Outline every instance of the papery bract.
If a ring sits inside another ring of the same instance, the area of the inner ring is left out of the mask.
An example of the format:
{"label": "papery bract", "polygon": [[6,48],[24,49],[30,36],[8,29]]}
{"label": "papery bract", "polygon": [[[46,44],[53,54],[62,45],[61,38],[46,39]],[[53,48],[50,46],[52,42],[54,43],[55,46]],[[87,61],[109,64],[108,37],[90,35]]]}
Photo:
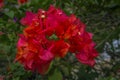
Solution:
{"label": "papery bract", "polygon": [[22,25],[27,26],[31,24],[33,19],[35,16],[35,14],[29,11],[27,11],[26,14],[26,16],[20,20],[20,22]]}
{"label": "papery bract", "polygon": [[98,55],[97,51],[94,48],[95,44],[92,40],[92,34],[88,32],[85,31],[85,24],[83,23],[77,18],[73,14],[69,16],[66,15],[63,11],[52,6],[51,5],[47,12],[45,10],[39,9],[37,13],[27,12],[25,17],[21,19],[20,23],[24,25],[27,27],[23,30],[23,34],[20,35],[17,46],[18,51],[17,52],[16,61],[18,61],[23,64],[26,69],[39,72],[41,74],[46,74],[52,61],[56,58],[64,58],[68,52],[74,54],[80,63],[86,64],[90,66],[94,66],[95,62],[94,57],[95,59]]}
{"label": "papery bract", "polygon": [[52,47],[51,51],[53,54],[54,55],[56,56],[54,57],[65,57],[65,56],[67,53],[69,49],[70,45],[62,40],[58,40],[60,41],[55,42],[53,47]]}

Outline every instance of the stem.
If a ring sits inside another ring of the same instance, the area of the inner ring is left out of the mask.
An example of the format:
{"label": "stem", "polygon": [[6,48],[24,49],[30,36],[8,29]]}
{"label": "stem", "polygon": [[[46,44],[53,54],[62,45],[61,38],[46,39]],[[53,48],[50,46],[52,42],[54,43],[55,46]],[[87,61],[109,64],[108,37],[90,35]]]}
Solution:
{"label": "stem", "polygon": [[103,44],[106,40],[108,40],[113,33],[110,34],[103,40],[94,48],[97,48]]}

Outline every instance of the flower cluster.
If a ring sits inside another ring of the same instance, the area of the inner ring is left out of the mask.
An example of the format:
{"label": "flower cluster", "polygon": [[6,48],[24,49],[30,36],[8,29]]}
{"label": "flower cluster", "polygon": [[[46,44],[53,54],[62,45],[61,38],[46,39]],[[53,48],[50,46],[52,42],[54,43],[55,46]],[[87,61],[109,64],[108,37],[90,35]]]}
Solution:
{"label": "flower cluster", "polygon": [[98,56],[98,54],[96,50],[94,48],[95,44],[92,40],[92,34],[88,32],[85,31],[85,25],[77,18],[73,15],[67,16],[63,11],[52,6],[50,6],[50,8],[46,11],[39,9],[37,13],[27,12],[25,17],[20,20],[22,21],[20,21],[22,25],[27,26],[23,31],[23,34],[20,34],[20,37],[18,41],[17,47],[18,51],[17,52],[16,61],[18,61],[23,64],[26,69],[29,70],[33,71],[37,71],[41,74],[45,74],[47,71],[52,60],[59,57],[60,58],[61,58],[65,57],[68,52],[75,55],[79,62],[92,66],[96,63],[95,62],[94,58]]}

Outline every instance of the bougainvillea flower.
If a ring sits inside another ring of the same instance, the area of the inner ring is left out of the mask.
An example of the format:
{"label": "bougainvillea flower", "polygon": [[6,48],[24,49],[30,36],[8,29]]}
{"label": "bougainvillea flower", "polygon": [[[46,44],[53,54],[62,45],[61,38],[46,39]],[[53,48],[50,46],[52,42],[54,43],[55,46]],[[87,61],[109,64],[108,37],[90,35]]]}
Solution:
{"label": "bougainvillea flower", "polygon": [[35,14],[29,11],[27,11],[26,14],[26,16],[20,20],[20,23],[25,26],[31,25],[29,24],[32,23],[32,20],[35,16]]}
{"label": "bougainvillea flower", "polygon": [[18,4],[23,4],[29,1],[27,0],[18,0]]}
{"label": "bougainvillea flower", "polygon": [[85,24],[83,23],[77,18],[73,14],[69,16],[66,15],[63,11],[52,6],[50,6],[50,8],[46,11],[39,9],[37,13],[27,12],[25,17],[21,19],[20,23],[26,26],[24,30],[23,29],[23,34],[21,34],[17,44],[17,52],[16,61],[18,61],[22,64],[24,65],[25,69],[38,72],[41,74],[46,74],[52,61],[56,58],[64,58],[68,52],[74,54],[78,60],[78,61],[82,63],[90,66],[94,66],[95,62],[94,57],[95,59],[98,55],[97,51],[94,49],[95,45],[95,44],[92,40],[92,34],[86,31],[85,28]]}
{"label": "bougainvillea flower", "polygon": [[[53,54],[54,55],[56,56],[54,57],[65,57],[65,56],[67,53],[69,49],[69,47],[70,45],[62,40],[58,40],[60,41],[55,42],[53,47],[52,47],[51,51]],[[62,44],[62,45],[61,46],[61,44]]]}
{"label": "bougainvillea flower", "polygon": [[4,0],[0,0],[0,7],[1,9],[4,5]]}
{"label": "bougainvillea flower", "polygon": [[[95,62],[94,58],[98,56],[98,54],[97,51],[94,49],[95,43],[94,42],[92,42],[92,40],[91,40],[91,34],[88,33],[84,33],[84,38],[83,38],[83,41],[82,40],[80,44],[82,45],[81,50],[78,50],[78,53],[76,54],[77,59],[80,61],[81,63],[86,64],[91,66],[94,66]],[[83,41],[84,41],[84,42]],[[79,45],[78,46],[79,46]]]}
{"label": "bougainvillea flower", "polygon": [[46,48],[45,50],[45,46],[46,47],[48,43],[43,39],[40,40],[44,40],[42,42],[38,42],[33,39],[27,39],[24,35],[20,35],[20,37],[18,41],[17,48],[18,46],[18,52],[16,57],[16,61],[17,60],[24,65],[24,67],[28,70],[36,71],[36,70],[40,71],[38,72],[42,74],[46,73],[47,69],[48,70],[50,63],[54,56],[53,55],[50,51],[50,50]]}

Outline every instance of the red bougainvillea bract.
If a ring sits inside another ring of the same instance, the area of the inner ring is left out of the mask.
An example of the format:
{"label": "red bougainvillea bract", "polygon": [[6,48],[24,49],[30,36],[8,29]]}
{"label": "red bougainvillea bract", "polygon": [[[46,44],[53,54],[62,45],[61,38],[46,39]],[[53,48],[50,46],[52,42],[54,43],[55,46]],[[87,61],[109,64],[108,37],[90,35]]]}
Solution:
{"label": "red bougainvillea bract", "polygon": [[68,16],[60,9],[50,6],[50,7],[47,11],[40,9],[39,9],[37,13],[33,13],[28,11],[26,12],[26,16],[21,19],[20,21],[22,25],[26,26],[24,30],[23,29],[23,34],[20,34],[20,37],[17,44],[17,50],[16,61],[18,61],[22,64],[24,65],[25,69],[33,71],[37,71],[41,74],[45,74],[47,72],[51,62],[56,58],[64,58],[68,52],[75,55],[79,62],[92,66],[96,63],[95,62],[94,57],[95,59],[98,55],[97,51],[94,48],[95,44],[92,40],[92,34],[86,31],[85,28],[85,24],[80,21],[80,19],[76,18],[75,15],[71,14],[73,15]]}

